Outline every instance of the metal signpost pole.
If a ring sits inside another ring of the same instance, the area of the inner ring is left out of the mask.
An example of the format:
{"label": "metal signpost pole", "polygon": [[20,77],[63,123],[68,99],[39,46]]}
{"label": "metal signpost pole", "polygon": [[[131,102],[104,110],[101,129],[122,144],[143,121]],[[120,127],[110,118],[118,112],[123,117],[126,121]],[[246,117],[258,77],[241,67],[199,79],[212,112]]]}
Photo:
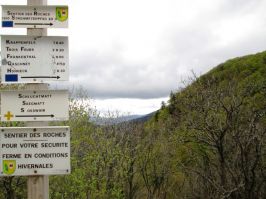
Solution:
{"label": "metal signpost pole", "polygon": [[[47,176],[29,176],[28,178],[27,187],[28,199],[48,199],[49,197],[49,177]],[[27,31],[27,35],[32,36],[47,36],[47,29],[32,29],[28,28]],[[32,89],[37,90],[44,89],[48,89],[48,84],[29,84],[26,89]],[[47,5],[47,0],[27,0],[27,5]],[[27,126],[47,126],[49,122],[27,122]]]}

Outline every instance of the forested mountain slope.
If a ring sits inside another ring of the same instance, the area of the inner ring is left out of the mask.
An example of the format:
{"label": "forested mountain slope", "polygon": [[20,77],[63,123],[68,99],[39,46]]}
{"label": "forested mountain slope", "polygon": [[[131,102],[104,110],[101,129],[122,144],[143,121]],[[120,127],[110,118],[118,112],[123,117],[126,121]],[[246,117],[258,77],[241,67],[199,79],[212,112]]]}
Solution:
{"label": "forested mountain slope", "polygon": [[262,198],[266,196],[266,122],[266,52],[233,59],[221,64],[206,74],[200,77],[192,77],[188,85],[176,93],[171,93],[169,104],[162,107],[148,124],[146,128],[155,132],[159,136],[165,140],[169,151],[168,155],[173,161],[169,162],[169,165],[174,164],[175,173],[178,175],[173,181],[181,180],[183,183],[180,188],[180,198]]}
{"label": "forested mountain slope", "polygon": [[[142,121],[123,122],[116,125],[96,125],[88,119],[94,116],[94,110],[87,106],[87,97],[70,99],[70,117],[69,121],[53,123],[53,125],[69,125],[71,129],[71,175],[50,176],[50,199],[57,199],[157,199],[264,199],[266,195],[266,74],[266,52],[260,53],[230,60],[220,65],[201,77],[192,77],[188,83],[176,93],[171,93],[169,103],[152,115],[148,115],[147,122]],[[0,177],[0,199],[7,199],[26,198],[26,177]],[[14,126],[23,125],[23,123],[2,123],[2,126]]]}

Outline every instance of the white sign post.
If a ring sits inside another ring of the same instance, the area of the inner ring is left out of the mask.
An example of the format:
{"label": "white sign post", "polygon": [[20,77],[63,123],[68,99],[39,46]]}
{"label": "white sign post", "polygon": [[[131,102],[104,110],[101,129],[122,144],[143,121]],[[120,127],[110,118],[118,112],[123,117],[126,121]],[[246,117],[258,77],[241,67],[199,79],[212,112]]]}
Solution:
{"label": "white sign post", "polygon": [[68,90],[39,90],[33,91],[1,91],[1,121],[43,121],[68,120],[68,103],[69,105],[68,98]]}
{"label": "white sign post", "polygon": [[69,127],[63,126],[61,127],[36,127],[4,128],[0,128],[0,176],[19,176],[42,175],[47,175],[70,174],[70,132]]}
{"label": "white sign post", "polygon": [[[49,199],[49,174],[70,174],[70,163],[69,128],[47,127],[48,121],[59,120],[68,120],[68,91],[54,91],[48,90],[48,84],[39,84],[51,80],[68,80],[68,43],[67,38],[61,37],[47,37],[47,28],[68,28],[68,6],[47,6],[47,0],[27,0],[27,6],[2,6],[2,27],[7,28],[27,28],[27,37],[15,36],[3,36],[2,41],[2,83],[40,83],[38,84],[26,84],[27,91],[1,91],[1,121],[29,121],[25,123],[30,128],[1,128],[0,134],[0,175],[28,175],[27,188],[28,199]],[[49,139],[45,134],[58,135]]]}
{"label": "white sign post", "polygon": [[1,39],[2,70],[2,82],[7,83],[23,83],[30,82],[59,81],[67,81],[69,78],[69,62],[68,37],[51,37],[17,36],[2,36]]}
{"label": "white sign post", "polygon": [[68,6],[42,6],[38,5],[34,6],[12,5],[3,5],[2,8],[2,27],[23,28],[67,28],[68,26]]}

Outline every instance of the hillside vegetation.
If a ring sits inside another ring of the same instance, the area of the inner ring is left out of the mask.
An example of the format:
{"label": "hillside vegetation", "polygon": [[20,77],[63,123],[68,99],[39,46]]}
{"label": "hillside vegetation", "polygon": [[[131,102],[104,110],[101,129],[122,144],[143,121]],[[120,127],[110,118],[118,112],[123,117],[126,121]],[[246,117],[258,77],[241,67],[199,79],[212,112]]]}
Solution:
{"label": "hillside vegetation", "polygon": [[[99,126],[92,123],[87,119],[92,116],[93,111],[76,99],[71,99],[70,108],[70,120],[56,125],[71,125],[71,160],[72,170],[71,175],[50,177],[50,199],[117,199],[121,198],[134,199],[233,199],[263,199],[266,195],[266,60],[266,52],[260,53],[230,60],[218,66],[206,74],[200,77],[193,76],[178,92],[172,92],[168,104],[163,103],[161,109],[155,113],[150,120],[144,123],[139,121],[122,123],[118,125]],[[26,179],[21,177],[0,178],[0,199],[26,198]],[[87,96],[82,96],[85,101]]]}
{"label": "hillside vegetation", "polygon": [[264,198],[266,195],[266,139],[265,135],[266,131],[266,52],[256,54],[230,60],[218,66],[206,74],[198,78],[195,77],[191,79],[192,83],[179,92],[175,93],[171,93],[169,105],[162,108],[148,125],[147,129],[153,129],[166,139],[168,143],[175,143],[169,149],[168,157],[173,160],[174,169],[174,173],[182,176],[177,176],[173,181],[179,182],[180,190],[180,195],[176,198]]}

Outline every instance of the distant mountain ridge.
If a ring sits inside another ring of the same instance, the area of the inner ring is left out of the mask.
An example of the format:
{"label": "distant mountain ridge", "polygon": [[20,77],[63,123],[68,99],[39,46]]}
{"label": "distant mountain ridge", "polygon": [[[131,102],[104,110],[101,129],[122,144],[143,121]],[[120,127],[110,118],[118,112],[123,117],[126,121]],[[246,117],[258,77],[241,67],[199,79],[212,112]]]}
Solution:
{"label": "distant mountain ridge", "polygon": [[156,111],[145,115],[143,115],[140,117],[138,117],[129,121],[130,122],[146,122],[150,120],[156,113],[158,111]]}
{"label": "distant mountain ridge", "polygon": [[123,116],[115,118],[99,117],[94,117],[90,118],[90,121],[98,125],[110,125],[117,124],[125,122],[145,122],[149,120],[155,113],[156,112],[154,112],[144,115],[131,115]]}

